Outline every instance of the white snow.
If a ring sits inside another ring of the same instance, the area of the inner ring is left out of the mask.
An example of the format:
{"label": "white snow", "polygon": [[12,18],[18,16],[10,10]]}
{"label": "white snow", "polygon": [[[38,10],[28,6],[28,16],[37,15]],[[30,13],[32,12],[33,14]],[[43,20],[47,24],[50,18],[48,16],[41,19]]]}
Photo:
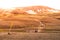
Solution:
{"label": "white snow", "polygon": [[27,14],[38,14],[32,10],[29,10],[25,12],[29,13]]}

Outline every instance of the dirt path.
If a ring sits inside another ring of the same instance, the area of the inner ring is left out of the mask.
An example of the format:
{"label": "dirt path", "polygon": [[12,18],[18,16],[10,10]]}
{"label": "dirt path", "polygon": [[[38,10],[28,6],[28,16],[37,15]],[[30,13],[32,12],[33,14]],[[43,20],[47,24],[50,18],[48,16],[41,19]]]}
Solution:
{"label": "dirt path", "polygon": [[16,32],[10,34],[12,35],[8,35],[7,32],[3,33],[5,32],[0,32],[0,40],[60,40],[60,33],[26,33]]}

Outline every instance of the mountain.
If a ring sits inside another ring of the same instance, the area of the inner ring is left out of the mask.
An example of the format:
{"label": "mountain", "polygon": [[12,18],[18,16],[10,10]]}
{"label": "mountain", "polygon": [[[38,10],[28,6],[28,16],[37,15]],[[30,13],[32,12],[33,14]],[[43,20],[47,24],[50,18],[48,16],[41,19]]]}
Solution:
{"label": "mountain", "polygon": [[31,6],[27,7],[17,7],[13,10],[12,11],[13,14],[32,14],[45,15],[54,14],[55,12],[55,14],[60,12],[60,10],[55,9],[45,6]]}
{"label": "mountain", "polygon": [[9,14],[7,15],[13,14],[17,14],[15,15],[20,14],[32,14],[36,15],[34,14],[39,15],[56,15],[60,14],[60,10],[52,8],[45,6],[29,6],[27,7],[17,7],[7,10],[9,9],[0,9],[0,14],[4,14],[2,15]]}
{"label": "mountain", "polygon": [[[59,29],[58,28],[60,29],[59,27],[60,25],[60,20],[59,20],[54,17],[55,16],[57,15],[58,16],[60,14],[60,10],[55,9],[45,6],[31,6],[27,7],[15,7],[17,8],[6,10],[8,9],[3,9],[0,14],[0,28],[9,28],[10,26],[14,26],[12,27],[16,29],[17,28],[22,28],[20,27],[24,28],[28,28],[31,27],[33,29],[32,27],[36,28],[34,27],[38,28],[42,26],[41,25],[43,24],[43,29],[44,27],[47,28],[47,29],[50,28],[57,29],[55,28]],[[41,21],[42,23],[42,24],[40,23]],[[53,14],[54,16],[52,16]],[[1,16],[1,14],[2,14],[2,15]],[[41,15],[43,16],[40,16]],[[49,17],[49,15],[50,15],[50,16]],[[60,18],[60,17],[59,16],[59,18]],[[46,26],[44,26],[44,25],[45,25]],[[40,29],[41,29],[42,28],[40,28]]]}

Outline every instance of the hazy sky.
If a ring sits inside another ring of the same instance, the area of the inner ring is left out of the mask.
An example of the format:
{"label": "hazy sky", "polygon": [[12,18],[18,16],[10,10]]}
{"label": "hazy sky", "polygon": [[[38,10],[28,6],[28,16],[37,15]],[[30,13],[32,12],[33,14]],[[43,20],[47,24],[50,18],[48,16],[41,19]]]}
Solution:
{"label": "hazy sky", "polygon": [[60,0],[0,0],[0,8],[7,8],[16,7],[20,7],[18,6],[22,7],[27,6],[37,5],[41,5],[48,6],[53,8],[60,9]]}

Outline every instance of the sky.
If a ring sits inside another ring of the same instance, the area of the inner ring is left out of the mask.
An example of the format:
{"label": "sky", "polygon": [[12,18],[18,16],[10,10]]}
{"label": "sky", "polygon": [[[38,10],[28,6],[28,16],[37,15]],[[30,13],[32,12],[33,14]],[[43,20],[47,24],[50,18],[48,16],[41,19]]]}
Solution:
{"label": "sky", "polygon": [[30,6],[34,6],[38,5],[41,6],[39,5],[51,7],[56,9],[60,9],[60,0],[0,0],[0,8],[5,8],[5,9],[9,8],[18,7],[23,7]]}

